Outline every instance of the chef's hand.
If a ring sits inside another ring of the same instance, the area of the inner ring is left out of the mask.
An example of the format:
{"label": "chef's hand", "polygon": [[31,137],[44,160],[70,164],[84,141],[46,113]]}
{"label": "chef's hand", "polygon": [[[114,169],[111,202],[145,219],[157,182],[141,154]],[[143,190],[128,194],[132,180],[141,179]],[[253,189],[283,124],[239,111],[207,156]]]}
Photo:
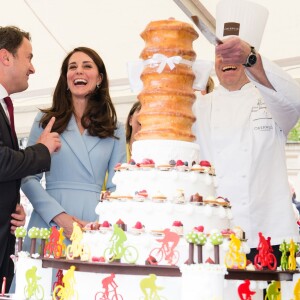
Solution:
{"label": "chef's hand", "polygon": [[[245,64],[249,55],[251,51],[250,45],[246,42],[242,40],[238,37],[230,37],[222,40],[223,43],[216,46],[215,52],[217,57],[221,57],[222,60],[222,64],[233,65],[238,65]],[[256,54],[257,58],[257,62],[253,67],[245,68],[252,76],[257,82],[266,87],[275,91],[275,89],[269,80],[265,72],[261,57],[258,51]]]}
{"label": "chef's hand", "polygon": [[63,231],[66,238],[70,239],[71,236],[73,231],[73,223],[75,222],[74,217],[64,212],[63,212],[54,217],[53,220],[59,227],[63,228],[64,231]]}
{"label": "chef's hand", "polygon": [[17,205],[15,210],[11,215],[11,230],[10,228],[11,234],[14,234],[17,227],[24,226],[25,224],[26,218],[26,214],[24,209],[22,205],[18,204]]}
{"label": "chef's hand", "polygon": [[243,64],[246,62],[247,58],[250,53],[250,45],[246,42],[237,37],[230,37],[222,40],[223,43],[216,46],[216,50],[215,51],[216,55],[218,55],[222,57],[222,62],[224,63],[239,64]]}

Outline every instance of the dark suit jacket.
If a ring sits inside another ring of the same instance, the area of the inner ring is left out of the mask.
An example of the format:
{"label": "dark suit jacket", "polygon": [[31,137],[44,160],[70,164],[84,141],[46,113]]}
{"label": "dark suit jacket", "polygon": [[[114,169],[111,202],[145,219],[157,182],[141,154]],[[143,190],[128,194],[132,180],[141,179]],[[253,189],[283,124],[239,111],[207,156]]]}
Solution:
{"label": "dark suit jacket", "polygon": [[1,285],[3,276],[7,276],[7,291],[8,291],[13,274],[13,264],[10,255],[14,253],[15,238],[10,232],[10,224],[11,216],[20,200],[20,189],[21,179],[26,176],[50,170],[51,157],[49,151],[43,144],[39,144],[29,147],[25,150],[19,150],[17,140],[14,139],[11,133],[9,122],[1,104],[0,105],[0,283]]}

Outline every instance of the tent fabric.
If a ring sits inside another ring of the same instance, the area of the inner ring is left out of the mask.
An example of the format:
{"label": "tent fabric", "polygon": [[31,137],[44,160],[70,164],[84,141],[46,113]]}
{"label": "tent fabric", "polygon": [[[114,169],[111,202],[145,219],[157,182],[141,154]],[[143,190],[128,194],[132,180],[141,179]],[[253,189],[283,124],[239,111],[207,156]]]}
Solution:
{"label": "tent fabric", "polygon": [[[182,21],[192,23],[189,19],[173,0],[90,0],[86,1],[72,0],[12,0],[8,1],[0,0],[1,6],[0,15],[1,25],[15,25],[31,32],[34,58],[33,63],[36,69],[36,73],[30,77],[28,90],[13,96],[15,101],[16,121],[16,128],[18,135],[25,136],[27,135],[38,107],[48,106],[51,101],[51,95],[59,74],[61,63],[67,52],[78,46],[86,46],[94,48],[102,57],[106,65],[111,85],[111,94],[120,119],[124,120],[130,106],[136,99],[136,94],[131,92],[128,81],[126,68],[127,62],[137,60],[144,46],[144,42],[140,35],[149,22],[173,17]],[[300,78],[300,43],[298,43],[300,26],[300,2],[296,0],[277,1],[269,0],[255,0],[269,9],[269,16],[260,49],[262,54],[284,66],[293,77]],[[214,47],[200,34],[199,38],[193,43],[198,59],[214,60]],[[199,0],[214,17],[218,0]]]}

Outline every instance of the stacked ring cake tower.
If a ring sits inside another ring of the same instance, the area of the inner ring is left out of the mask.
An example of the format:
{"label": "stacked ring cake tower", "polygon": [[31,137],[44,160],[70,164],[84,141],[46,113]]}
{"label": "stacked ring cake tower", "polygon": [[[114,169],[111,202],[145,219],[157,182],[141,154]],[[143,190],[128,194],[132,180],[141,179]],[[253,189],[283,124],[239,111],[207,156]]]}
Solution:
{"label": "stacked ring cake tower", "polygon": [[[148,65],[146,65],[141,76],[144,88],[138,97],[142,105],[139,117],[139,121],[142,126],[141,131],[137,133],[136,140],[151,140],[155,139],[187,141],[192,142],[195,138],[191,131],[195,117],[192,112],[192,106],[195,99],[195,95],[192,87],[195,76],[191,68],[191,63],[196,59],[196,53],[193,51],[192,44],[198,35],[191,25],[173,20],[157,21],[149,24],[141,35],[145,41],[146,45],[140,56],[145,61],[150,60]],[[156,63],[163,64],[157,68]],[[186,64],[177,62],[186,61]]]}

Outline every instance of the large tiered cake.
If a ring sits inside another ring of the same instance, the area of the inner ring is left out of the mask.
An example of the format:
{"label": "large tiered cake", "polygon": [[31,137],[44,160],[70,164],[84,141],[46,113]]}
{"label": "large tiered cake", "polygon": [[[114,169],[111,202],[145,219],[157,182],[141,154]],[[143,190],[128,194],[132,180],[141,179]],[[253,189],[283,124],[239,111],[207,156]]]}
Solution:
{"label": "large tiered cake", "polygon": [[151,22],[141,34],[146,43],[141,55],[145,65],[141,77],[144,87],[138,97],[141,103],[141,109],[137,118],[141,124],[141,129],[135,136],[136,140],[133,144],[132,158],[129,163],[117,165],[113,181],[116,185],[116,191],[108,196],[106,201],[100,202],[96,210],[100,217],[100,223],[107,221],[113,224],[120,218],[131,229],[137,221],[142,222],[148,232],[170,228],[174,221],[180,221],[183,225],[183,232],[187,232],[200,225],[208,232],[213,229],[225,229],[230,227],[231,211],[229,202],[225,199],[216,197],[214,182],[214,169],[208,162],[200,161],[199,145],[193,142],[192,126],[195,119],[192,111],[192,107],[195,97],[192,86],[195,76],[192,70],[192,64],[196,57],[192,44],[198,35],[191,25],[173,19]]}
{"label": "large tiered cake", "polygon": [[[200,161],[199,145],[195,144],[192,129],[195,118],[192,111],[195,95],[192,87],[195,76],[192,70],[192,65],[196,57],[192,44],[198,35],[191,25],[173,19],[151,22],[141,35],[146,44],[141,54],[144,64],[142,75],[143,89],[138,97],[142,105],[138,118],[142,129],[136,134],[131,159],[128,163],[117,165],[113,181],[116,185],[116,191],[103,197],[96,210],[100,217],[100,232],[104,230],[103,223],[113,224],[117,222],[126,224],[127,238],[126,243],[137,248],[139,253],[136,264],[145,264],[148,258],[157,259],[159,264],[183,265],[188,257],[188,247],[184,235],[194,230],[211,234],[230,228],[231,210],[229,200],[216,196],[214,178],[214,168],[206,161]],[[159,259],[153,249],[161,247],[157,240],[163,239],[165,230],[175,231],[181,237],[176,249],[179,257],[176,261]],[[191,269],[184,267],[183,278],[190,278],[189,272],[210,274],[210,284],[215,280],[220,282],[215,292],[207,295],[217,295],[214,299],[222,299],[225,268],[212,266]],[[102,234],[90,232],[84,237],[94,241],[92,253],[99,256],[109,245],[112,239],[112,230],[108,229],[101,239],[94,236]],[[209,242],[202,249],[202,261],[215,259],[215,247]],[[189,299],[178,291],[174,294],[167,288],[168,295],[174,299]],[[138,293],[130,292],[131,299],[138,299]],[[211,298],[199,298],[200,293],[206,294],[200,291],[196,293],[199,299],[213,299]],[[182,289],[184,294],[191,295],[187,290]],[[224,250],[220,247],[222,260]],[[207,282],[201,285],[202,290]],[[181,286],[178,280],[176,286]],[[137,229],[136,224],[141,225]]]}
{"label": "large tiered cake", "polygon": [[[97,211],[100,216],[100,223],[106,220],[113,221],[112,217],[118,217],[128,224],[138,220],[144,222],[147,230],[163,229],[172,225],[172,221],[179,220],[184,224],[186,230],[190,230],[197,225],[204,225],[207,230],[228,228],[231,215],[230,205],[226,199],[216,198],[214,182],[214,168],[207,162],[200,161],[199,145],[193,142],[192,126],[195,118],[191,109],[195,99],[194,91],[192,87],[195,76],[192,70],[192,64],[196,57],[191,43],[199,36],[191,25],[173,19],[151,22],[142,33],[146,45],[141,54],[145,66],[141,76],[144,86],[138,97],[141,103],[141,109],[137,118],[141,124],[141,129],[135,136],[136,140],[133,145],[131,162],[116,166],[116,172],[113,181],[116,185],[116,191],[109,196],[108,201],[104,201],[98,205]],[[202,204],[211,204],[208,207]]]}

